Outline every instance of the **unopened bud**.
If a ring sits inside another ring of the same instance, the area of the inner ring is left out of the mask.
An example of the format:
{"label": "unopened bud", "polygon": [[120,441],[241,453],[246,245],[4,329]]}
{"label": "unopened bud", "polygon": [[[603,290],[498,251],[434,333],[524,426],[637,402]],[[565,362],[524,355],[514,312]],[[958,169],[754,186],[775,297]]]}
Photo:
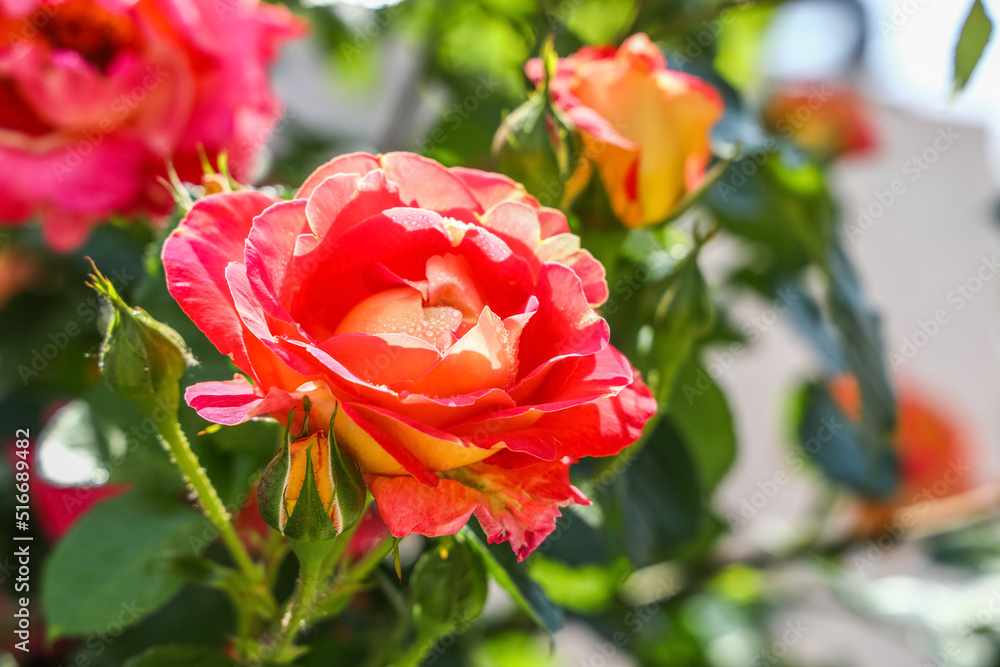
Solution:
{"label": "unopened bud", "polygon": [[573,174],[579,159],[579,142],[573,124],[553,103],[548,80],[554,74],[556,57],[549,40],[543,50],[543,60],[546,64],[546,80],[525,102],[506,116],[494,136],[492,150],[500,171],[519,182],[544,205],[560,206],[566,192],[566,183]]}
{"label": "unopened bud", "polygon": [[329,540],[358,523],[365,509],[366,489],[360,469],[355,461],[338,448],[332,434],[316,432],[292,441],[290,436],[286,436],[286,445],[267,467],[258,486],[258,504],[262,518],[272,527],[290,538],[313,542]]}
{"label": "unopened bud", "polygon": [[129,307],[117,293],[112,283],[95,268],[89,285],[103,297],[111,307],[111,314],[99,354],[99,364],[103,375],[116,393],[133,400],[144,400],[177,392],[177,384],[189,364],[193,361],[181,336],[170,327],[154,319],[142,309]]}

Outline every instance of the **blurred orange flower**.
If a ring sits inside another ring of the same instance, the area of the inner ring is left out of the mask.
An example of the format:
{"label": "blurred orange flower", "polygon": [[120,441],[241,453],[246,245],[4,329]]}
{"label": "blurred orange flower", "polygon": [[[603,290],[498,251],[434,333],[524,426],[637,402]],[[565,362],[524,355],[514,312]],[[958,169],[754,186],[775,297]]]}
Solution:
{"label": "blurred orange flower", "polygon": [[865,100],[853,90],[827,83],[797,83],[779,90],[766,103],[763,113],[765,125],[770,131],[787,136],[807,150],[828,156],[861,155],[871,152],[877,145],[876,135]]}
{"label": "blurred orange flower", "polygon": [[[898,401],[899,417],[897,431],[893,442],[900,461],[900,483],[895,496],[882,501],[867,500],[862,503],[859,522],[864,533],[880,530],[900,508],[922,505],[966,492],[975,486],[972,451],[954,417],[943,412],[939,407],[912,387],[904,385],[899,391]],[[860,392],[856,380],[850,376],[841,376],[830,384],[831,395],[850,419],[860,419]]]}

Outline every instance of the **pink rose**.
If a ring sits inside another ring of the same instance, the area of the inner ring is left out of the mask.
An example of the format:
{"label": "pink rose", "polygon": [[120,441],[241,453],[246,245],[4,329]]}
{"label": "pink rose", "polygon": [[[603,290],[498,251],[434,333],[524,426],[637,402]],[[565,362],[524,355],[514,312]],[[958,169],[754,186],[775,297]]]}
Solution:
{"label": "pink rose", "polygon": [[590,502],[569,482],[569,467],[578,457],[613,455],[637,439],[657,404],[626,358],[609,345],[609,327],[595,309],[609,296],[604,269],[570,232],[562,212],[540,206],[521,186],[502,176],[464,168],[447,169],[431,160],[407,153],[344,155],[319,168],[288,202],[252,190],[211,196],[198,202],[164,245],[163,260],[170,292],[209,339],[249,377],[189,386],[185,398],[205,419],[229,425],[267,414],[283,421],[291,409],[300,412],[304,396],[311,398],[310,429],[325,430],[336,407],[335,442],[358,461],[384,521],[394,536],[454,534],[474,513],[492,541],[507,540],[523,559],[553,530],[562,505]]}
{"label": "pink rose", "polygon": [[266,70],[282,40],[301,34],[303,26],[284,8],[246,0],[99,0],[0,0],[0,207],[0,224],[20,224],[35,216],[41,221],[47,242],[56,250],[69,251],[84,241],[92,225],[111,215],[166,214],[173,206],[171,195],[157,180],[166,174],[165,161],[170,158],[182,179],[200,181],[199,145],[211,156],[228,150],[233,176],[246,180],[256,152],[280,116],[280,107],[269,88]]}

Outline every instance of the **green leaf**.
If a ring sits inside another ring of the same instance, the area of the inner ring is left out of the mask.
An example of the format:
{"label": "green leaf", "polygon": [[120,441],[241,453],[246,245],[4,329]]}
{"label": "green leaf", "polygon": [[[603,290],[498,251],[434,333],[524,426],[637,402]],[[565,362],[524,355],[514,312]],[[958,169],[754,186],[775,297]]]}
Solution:
{"label": "green leaf", "polygon": [[959,569],[971,575],[978,575],[984,572],[995,572],[1000,561],[1000,532],[992,521],[984,523],[975,523],[944,534],[930,536],[925,542],[925,551],[935,562]]}
{"label": "green leaf", "polygon": [[992,22],[985,9],[981,0],[975,0],[966,18],[954,50],[954,64],[953,79],[955,93],[961,91],[968,82],[980,60],[983,52],[989,41],[992,31]]}
{"label": "green leaf", "polygon": [[491,636],[473,650],[471,657],[471,667],[558,667],[565,664],[554,655],[544,641],[537,636],[524,633],[506,632]]}
{"label": "green leaf", "polygon": [[499,545],[500,548],[492,549],[483,542],[472,528],[465,526],[460,534],[481,558],[490,576],[503,588],[534,623],[551,634],[562,627],[565,621],[562,610],[549,599],[539,585],[529,576],[525,568],[518,564],[514,555],[506,545]]}
{"label": "green leaf", "polygon": [[481,613],[486,599],[488,584],[486,568],[483,560],[466,541],[453,540],[446,553],[440,548],[433,548],[424,552],[417,561],[410,579],[409,587],[413,594],[418,626],[426,632],[444,633],[459,625],[473,620]]}
{"label": "green leaf", "polygon": [[780,155],[774,155],[761,167],[760,176],[771,196],[775,198],[775,211],[793,232],[812,263],[820,269],[825,278],[825,303],[839,353],[835,355],[823,347],[828,341],[815,335],[810,340],[821,345],[818,350],[828,360],[840,357],[847,369],[858,380],[862,396],[862,418],[858,436],[874,458],[883,457],[887,439],[895,426],[896,416],[895,399],[886,369],[878,315],[869,303],[848,255],[843,248],[837,229],[837,210],[826,183],[825,173],[817,164],[805,163],[795,164]]}
{"label": "green leaf", "polygon": [[787,308],[788,317],[800,332],[820,355],[832,372],[839,373],[847,372],[847,363],[832,330],[826,320],[818,302],[797,282],[783,281],[776,285],[774,292]]}
{"label": "green leaf", "polygon": [[793,406],[793,413],[799,446],[830,480],[842,485],[863,496],[875,498],[887,497],[894,492],[898,481],[898,465],[893,449],[887,444],[875,449],[863,441],[857,424],[849,419],[833,400],[823,383],[807,383],[797,393]]}
{"label": "green leaf", "polygon": [[736,440],[733,428],[733,419],[725,396],[715,381],[695,356],[691,356],[679,372],[675,382],[677,389],[672,393],[668,411],[674,423],[690,446],[689,450],[697,468],[702,489],[708,494],[716,487],[732,466],[736,455]]}
{"label": "green leaf", "polygon": [[700,473],[683,435],[669,415],[664,415],[615,487],[621,506],[626,548],[630,558],[638,566],[651,564],[669,557],[677,548],[698,537],[707,514],[700,481]]}
{"label": "green leaf", "polygon": [[123,667],[178,667],[182,665],[186,667],[234,667],[238,664],[215,650],[205,647],[178,645],[169,645],[154,647],[129,660]]}
{"label": "green leaf", "polygon": [[840,348],[848,369],[858,382],[862,398],[862,435],[874,449],[883,446],[885,442],[873,442],[887,440],[895,429],[897,420],[895,394],[889,379],[881,336],[880,318],[865,296],[849,258],[837,240],[832,243],[828,264],[830,284],[828,288],[827,304],[832,322],[839,338]]}
{"label": "green leaf", "polygon": [[638,4],[628,0],[576,0],[566,5],[571,10],[567,13],[565,7],[561,5],[550,16],[563,20],[568,28],[583,41],[592,44],[605,44],[620,41],[622,31],[633,23]]}
{"label": "green leaf", "polygon": [[716,69],[727,82],[740,90],[749,91],[759,85],[762,76],[761,57],[767,42],[763,37],[775,9],[772,5],[749,5],[731,10],[727,21],[721,22],[722,28],[717,41],[714,64]]}
{"label": "green leaf", "polygon": [[833,204],[827,193],[821,172],[815,166],[799,164],[794,167],[785,166],[782,154],[754,153],[731,165],[715,185],[706,200],[719,223],[724,229],[749,241],[756,252],[755,265],[790,274],[803,268],[810,257],[822,256],[832,224]]}
{"label": "green leaf", "polygon": [[660,405],[668,403],[674,387],[677,374],[685,363],[696,341],[711,328],[714,318],[714,308],[707,284],[698,266],[698,249],[695,249],[678,268],[656,307],[648,366],[648,380]]}
{"label": "green leaf", "polygon": [[596,614],[605,610],[614,602],[619,584],[631,570],[626,560],[621,558],[614,566],[592,565],[573,567],[563,562],[537,554],[529,561],[529,573],[555,603],[573,611],[586,614]]}
{"label": "green leaf", "polygon": [[169,560],[173,554],[198,553],[208,543],[201,537],[208,525],[201,515],[188,505],[149,498],[131,492],[99,504],[86,514],[57,545],[50,557],[43,575],[42,601],[52,636],[77,635],[106,631],[109,627],[130,625],[150,614],[176,594],[182,584],[182,580],[170,573]]}

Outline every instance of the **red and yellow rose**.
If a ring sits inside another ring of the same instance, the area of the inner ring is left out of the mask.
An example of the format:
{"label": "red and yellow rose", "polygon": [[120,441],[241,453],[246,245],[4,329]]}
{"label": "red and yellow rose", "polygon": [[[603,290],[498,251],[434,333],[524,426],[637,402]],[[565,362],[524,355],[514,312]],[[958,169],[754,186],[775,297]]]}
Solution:
{"label": "red and yellow rose", "polygon": [[194,385],[185,392],[188,403],[210,421],[231,425],[266,414],[281,420],[311,399],[310,423],[327,424],[335,411],[334,432],[338,446],[357,460],[382,516],[393,535],[454,533],[475,513],[492,541],[508,540],[521,559],[527,556],[554,528],[560,506],[590,502],[569,482],[569,467],[578,457],[612,455],[636,440],[657,405],[626,358],[609,345],[609,327],[596,310],[609,296],[604,270],[570,232],[562,212],[540,206],[521,186],[502,176],[465,168],[447,169],[431,160],[403,152],[383,155],[353,154],[336,158],[313,173],[289,202],[253,190],[214,195],[199,201],[165,243],[163,258],[170,292],[209,339],[249,377]]}
{"label": "red and yellow rose", "polygon": [[[711,154],[710,130],[723,114],[723,102],[714,87],[694,76],[669,69],[660,50],[644,33],[629,37],[620,47],[586,47],[571,56],[559,60],[555,76],[550,83],[555,102],[579,130],[585,151],[577,172],[567,184],[566,198],[571,198],[588,182],[593,162],[603,182],[615,214],[628,227],[639,227],[659,222],[669,216],[686,193],[700,185]],[[529,77],[539,86],[545,75],[541,59],[534,59],[525,67]]]}

